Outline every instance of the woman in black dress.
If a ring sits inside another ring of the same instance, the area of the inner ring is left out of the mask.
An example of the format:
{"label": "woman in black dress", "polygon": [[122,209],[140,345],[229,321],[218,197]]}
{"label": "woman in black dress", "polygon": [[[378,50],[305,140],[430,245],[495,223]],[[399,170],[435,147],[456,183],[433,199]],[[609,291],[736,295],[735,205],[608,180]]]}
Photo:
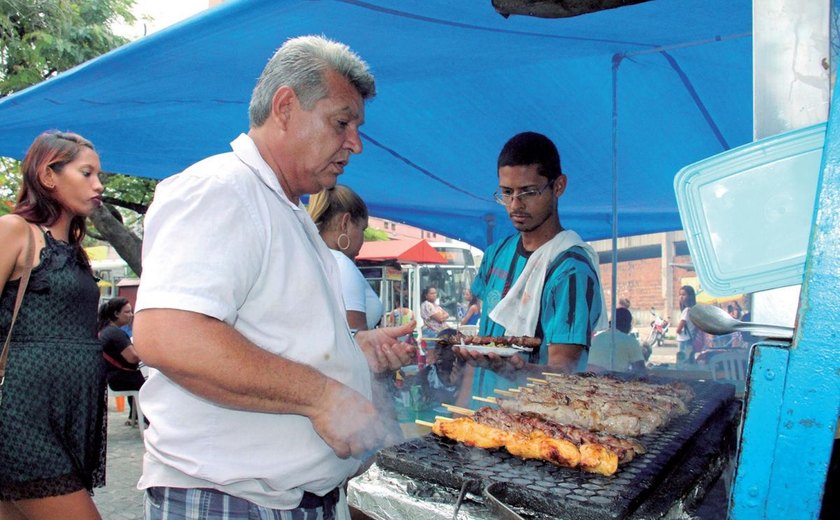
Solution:
{"label": "woman in black dress", "polygon": [[17,290],[26,262],[28,240],[31,236],[35,247],[34,266],[13,331],[0,404],[0,516],[3,520],[72,518],[82,520],[97,520],[101,518],[91,498],[91,489],[104,486],[106,409],[105,366],[97,333],[97,308],[99,291],[81,242],[86,233],[85,218],[101,205],[100,160],[91,143],[75,133],[50,132],[37,136],[21,164],[22,186],[13,214],[0,217],[0,281],[4,284],[0,298],[0,337],[6,339]]}
{"label": "woman in black dress", "polygon": [[[139,390],[145,380],[139,369],[140,358],[137,354],[127,333],[120,328],[131,323],[133,315],[132,305],[126,298],[114,298],[100,305],[99,316],[99,336],[103,350],[103,356],[107,363],[107,381],[110,388],[117,391],[134,390]],[[129,396],[129,419],[125,424],[137,426],[137,415],[133,398]]]}

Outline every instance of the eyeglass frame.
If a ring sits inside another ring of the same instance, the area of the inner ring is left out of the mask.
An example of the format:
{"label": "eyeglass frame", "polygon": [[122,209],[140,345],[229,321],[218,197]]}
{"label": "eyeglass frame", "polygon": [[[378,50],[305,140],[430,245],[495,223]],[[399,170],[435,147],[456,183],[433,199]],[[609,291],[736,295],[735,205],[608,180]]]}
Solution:
{"label": "eyeglass frame", "polygon": [[[513,193],[506,195],[502,193],[498,189],[494,192],[493,197],[495,202],[506,207],[516,199],[524,203],[543,194],[550,186],[552,186],[557,179],[550,179],[542,188],[537,189],[529,188],[517,194]],[[505,197],[507,197],[508,201],[505,201]]]}

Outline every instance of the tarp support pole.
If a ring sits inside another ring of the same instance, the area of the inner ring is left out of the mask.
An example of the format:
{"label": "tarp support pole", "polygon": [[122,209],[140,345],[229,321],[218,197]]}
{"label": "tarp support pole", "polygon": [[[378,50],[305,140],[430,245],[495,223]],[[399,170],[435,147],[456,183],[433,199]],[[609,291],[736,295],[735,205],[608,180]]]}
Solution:
{"label": "tarp support pole", "polygon": [[609,310],[614,318],[610,320],[611,341],[610,358],[610,366],[613,367],[615,348],[615,338],[616,322],[614,316],[617,305],[617,274],[618,252],[617,240],[618,230],[618,109],[617,79],[618,70],[624,54],[615,54],[612,58],[612,158],[611,166],[612,170],[612,221],[611,282],[611,299]]}

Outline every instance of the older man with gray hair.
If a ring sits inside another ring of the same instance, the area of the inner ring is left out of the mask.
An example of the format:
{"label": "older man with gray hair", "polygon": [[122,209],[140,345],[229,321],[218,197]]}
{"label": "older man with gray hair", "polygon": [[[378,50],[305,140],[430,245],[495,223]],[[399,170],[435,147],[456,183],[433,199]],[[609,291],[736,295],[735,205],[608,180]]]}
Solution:
{"label": "older man with gray hair", "polygon": [[143,471],[138,487],[146,490],[146,519],[333,518],[347,513],[341,487],[371,453],[388,441],[389,430],[371,400],[371,375],[410,363],[414,348],[395,339],[412,331],[414,324],[359,333],[354,337],[346,322],[338,266],[300,201],[301,196],[334,187],[352,155],[363,151],[359,130],[364,121],[365,101],[375,95],[375,82],[365,63],[344,45],[321,37],[307,36],[288,40],[270,60],[251,95],[249,131],[231,142],[232,151],[202,160],[160,184],[148,214],[143,249],[144,270],[136,304],[135,347],[152,371],[139,399],[149,420]]}

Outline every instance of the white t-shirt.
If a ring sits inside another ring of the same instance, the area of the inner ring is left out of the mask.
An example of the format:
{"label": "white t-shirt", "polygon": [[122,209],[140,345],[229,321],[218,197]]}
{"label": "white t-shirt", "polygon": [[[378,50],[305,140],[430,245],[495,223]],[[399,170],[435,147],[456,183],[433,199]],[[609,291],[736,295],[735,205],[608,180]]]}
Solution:
{"label": "white t-shirt", "polygon": [[[617,372],[627,372],[629,367],[632,363],[645,360],[637,338],[617,330],[614,337],[615,348],[613,349],[609,330],[605,330],[598,333],[593,337],[589,351],[588,362],[589,366],[595,365],[604,369]],[[610,362],[611,350],[612,354],[612,363]]]}
{"label": "white t-shirt", "polygon": [[[143,272],[135,309],[167,308],[192,311],[222,320],[262,349],[312,367],[371,398],[369,370],[365,358],[351,337],[339,288],[341,284],[337,264],[302,205],[295,205],[285,196],[276,177],[248,136],[243,134],[232,143],[233,152],[210,157],[159,183],[146,219],[143,246]],[[340,459],[314,430],[309,419],[300,415],[257,413],[226,408],[192,394],[155,369],[141,390],[142,407],[151,424],[145,435],[146,452],[139,489],[157,486],[213,488],[269,508],[286,509],[297,507],[304,490],[321,495],[337,487],[360,467],[359,459]]]}
{"label": "white t-shirt", "polygon": [[372,330],[382,318],[384,310],[383,304],[370,285],[353,261],[343,253],[335,250],[331,250],[338,264],[341,278],[342,290],[345,306],[348,311],[355,311],[365,313],[367,328]]}
{"label": "white t-shirt", "polygon": [[688,316],[690,308],[689,306],[682,310],[680,317],[680,321],[685,321],[686,325],[681,332],[678,332],[675,339],[679,342],[690,341],[692,338],[695,330],[695,326],[691,321]]}

